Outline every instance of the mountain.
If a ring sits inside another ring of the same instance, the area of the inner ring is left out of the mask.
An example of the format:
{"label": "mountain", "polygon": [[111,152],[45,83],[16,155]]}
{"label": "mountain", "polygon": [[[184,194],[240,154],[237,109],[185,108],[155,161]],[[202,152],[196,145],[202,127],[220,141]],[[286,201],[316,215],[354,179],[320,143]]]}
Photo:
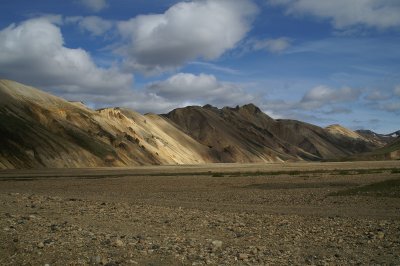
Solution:
{"label": "mountain", "polygon": [[379,134],[374,132],[370,130],[356,130],[356,134],[357,133],[364,137],[364,138],[374,142],[378,144],[383,146],[388,144],[395,140],[396,138],[400,137],[400,130],[389,134]]}
{"label": "mountain", "polygon": [[179,130],[163,118],[156,115],[142,115],[127,109],[111,108],[94,111],[79,103],[72,103],[30,87],[12,81],[0,80],[0,87],[0,144],[0,168],[64,167],[124,166],[129,165],[158,164],[193,164],[209,162],[208,150],[190,137]]}
{"label": "mountain", "polygon": [[385,146],[372,151],[359,154],[356,154],[349,157],[350,160],[400,160],[400,137],[397,137],[397,138]]}
{"label": "mountain", "polygon": [[186,133],[201,143],[209,147],[216,160],[227,162],[270,161],[295,160],[317,160],[342,158],[355,153],[370,151],[378,146],[367,141],[350,136],[334,134],[328,130],[303,122],[291,120],[274,120],[252,104],[234,108],[225,107],[221,109],[207,105],[203,107],[193,106],[176,109],[164,116],[179,126]]}
{"label": "mountain", "polygon": [[26,85],[7,80],[0,80],[0,168],[81,167],[124,166],[159,164],[195,164],[219,162],[270,162],[294,160],[334,160],[358,153],[367,152],[383,146],[364,137],[360,134],[336,125],[325,129],[309,124],[292,120],[276,120],[263,113],[259,108],[252,104],[234,108],[226,107],[219,109],[210,105],[202,106],[192,106],[176,109],[165,115],[148,114],[144,115],[125,108],[109,108],[93,110],[78,102],[70,102]]}

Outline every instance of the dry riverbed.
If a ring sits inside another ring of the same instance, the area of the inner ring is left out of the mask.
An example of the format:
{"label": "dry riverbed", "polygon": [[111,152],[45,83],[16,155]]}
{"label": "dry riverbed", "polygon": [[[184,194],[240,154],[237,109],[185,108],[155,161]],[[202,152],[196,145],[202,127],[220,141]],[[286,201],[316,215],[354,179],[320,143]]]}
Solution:
{"label": "dry riverbed", "polygon": [[237,265],[262,265],[303,264],[322,265],[373,264],[400,265],[400,161],[388,162],[348,163],[309,163],[236,165],[223,165],[152,167],[113,169],[72,169],[68,170],[0,171],[0,265]]}

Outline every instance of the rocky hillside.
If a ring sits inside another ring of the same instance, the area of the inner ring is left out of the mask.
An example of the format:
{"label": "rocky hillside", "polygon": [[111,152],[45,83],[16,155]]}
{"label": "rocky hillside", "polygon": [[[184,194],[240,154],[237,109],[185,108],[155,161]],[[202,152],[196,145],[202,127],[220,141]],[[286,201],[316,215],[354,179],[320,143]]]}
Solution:
{"label": "rocky hillside", "polygon": [[80,103],[69,102],[31,87],[8,80],[0,80],[0,164],[0,168],[76,167],[127,166],[157,164],[195,164],[219,162],[269,162],[295,160],[313,160],[336,159],[357,153],[370,151],[382,145],[362,137],[358,134],[337,126],[326,129],[298,121],[288,120],[274,120],[252,104],[234,108],[227,107],[220,109],[207,105],[203,107],[193,106],[177,109],[165,115],[146,114],[142,115],[131,110],[120,108],[112,108],[93,110]]}
{"label": "rocky hillside", "polygon": [[299,121],[289,120],[275,120],[265,114],[257,107],[251,104],[240,107],[232,108],[227,107],[220,109],[207,105],[203,107],[194,106],[177,109],[165,115],[169,119],[178,125],[185,132],[201,143],[209,147],[215,158],[224,161],[235,162],[258,161],[301,160],[315,160],[343,158],[351,154],[368,151],[377,147],[374,143],[370,143],[364,139],[350,135],[337,134],[331,130],[322,128]]}
{"label": "rocky hillside", "polygon": [[0,152],[0,168],[64,167],[124,166],[129,165],[158,164],[195,164],[209,162],[208,151],[205,147],[189,137],[163,118],[156,115],[148,115],[144,116],[130,110],[115,108],[96,110],[92,110],[79,103],[71,103],[28,86],[11,81],[1,80],[0,85]]}

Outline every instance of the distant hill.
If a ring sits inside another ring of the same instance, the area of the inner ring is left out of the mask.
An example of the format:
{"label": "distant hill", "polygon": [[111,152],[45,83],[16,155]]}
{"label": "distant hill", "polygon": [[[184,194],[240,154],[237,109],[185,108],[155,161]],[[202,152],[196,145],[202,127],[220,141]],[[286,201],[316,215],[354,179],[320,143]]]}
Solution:
{"label": "distant hill", "polygon": [[382,134],[376,133],[370,130],[356,130],[355,132],[362,136],[366,139],[373,141],[381,145],[386,145],[390,143],[400,136],[400,130],[389,134]]}
{"label": "distant hill", "polygon": [[219,162],[263,162],[337,159],[360,153],[370,152],[384,145],[378,141],[372,141],[361,133],[353,132],[338,125],[332,126],[325,129],[299,121],[289,120],[274,120],[252,104],[234,108],[226,107],[219,109],[210,105],[202,106],[191,106],[174,110],[164,115],[147,114],[143,115],[128,109],[120,108],[108,108],[95,111],[78,102],[70,102],[26,85],[7,80],[0,80],[0,168],[80,167],[123,166],[158,164],[195,164]]}

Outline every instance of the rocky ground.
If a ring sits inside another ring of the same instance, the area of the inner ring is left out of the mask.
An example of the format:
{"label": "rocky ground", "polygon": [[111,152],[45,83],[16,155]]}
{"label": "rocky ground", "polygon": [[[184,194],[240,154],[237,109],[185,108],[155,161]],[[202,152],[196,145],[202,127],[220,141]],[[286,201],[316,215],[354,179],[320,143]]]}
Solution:
{"label": "rocky ground", "polygon": [[93,178],[75,177],[22,179],[1,177],[0,188],[0,265],[214,265],[346,265],[350,264],[367,265],[400,265],[400,199],[395,197],[379,197],[364,195],[334,196],[335,192],[389,179],[398,179],[400,175],[392,170],[380,170],[373,173],[333,175],[327,173],[267,174],[257,176],[201,175],[154,176],[142,174],[129,176]]}

